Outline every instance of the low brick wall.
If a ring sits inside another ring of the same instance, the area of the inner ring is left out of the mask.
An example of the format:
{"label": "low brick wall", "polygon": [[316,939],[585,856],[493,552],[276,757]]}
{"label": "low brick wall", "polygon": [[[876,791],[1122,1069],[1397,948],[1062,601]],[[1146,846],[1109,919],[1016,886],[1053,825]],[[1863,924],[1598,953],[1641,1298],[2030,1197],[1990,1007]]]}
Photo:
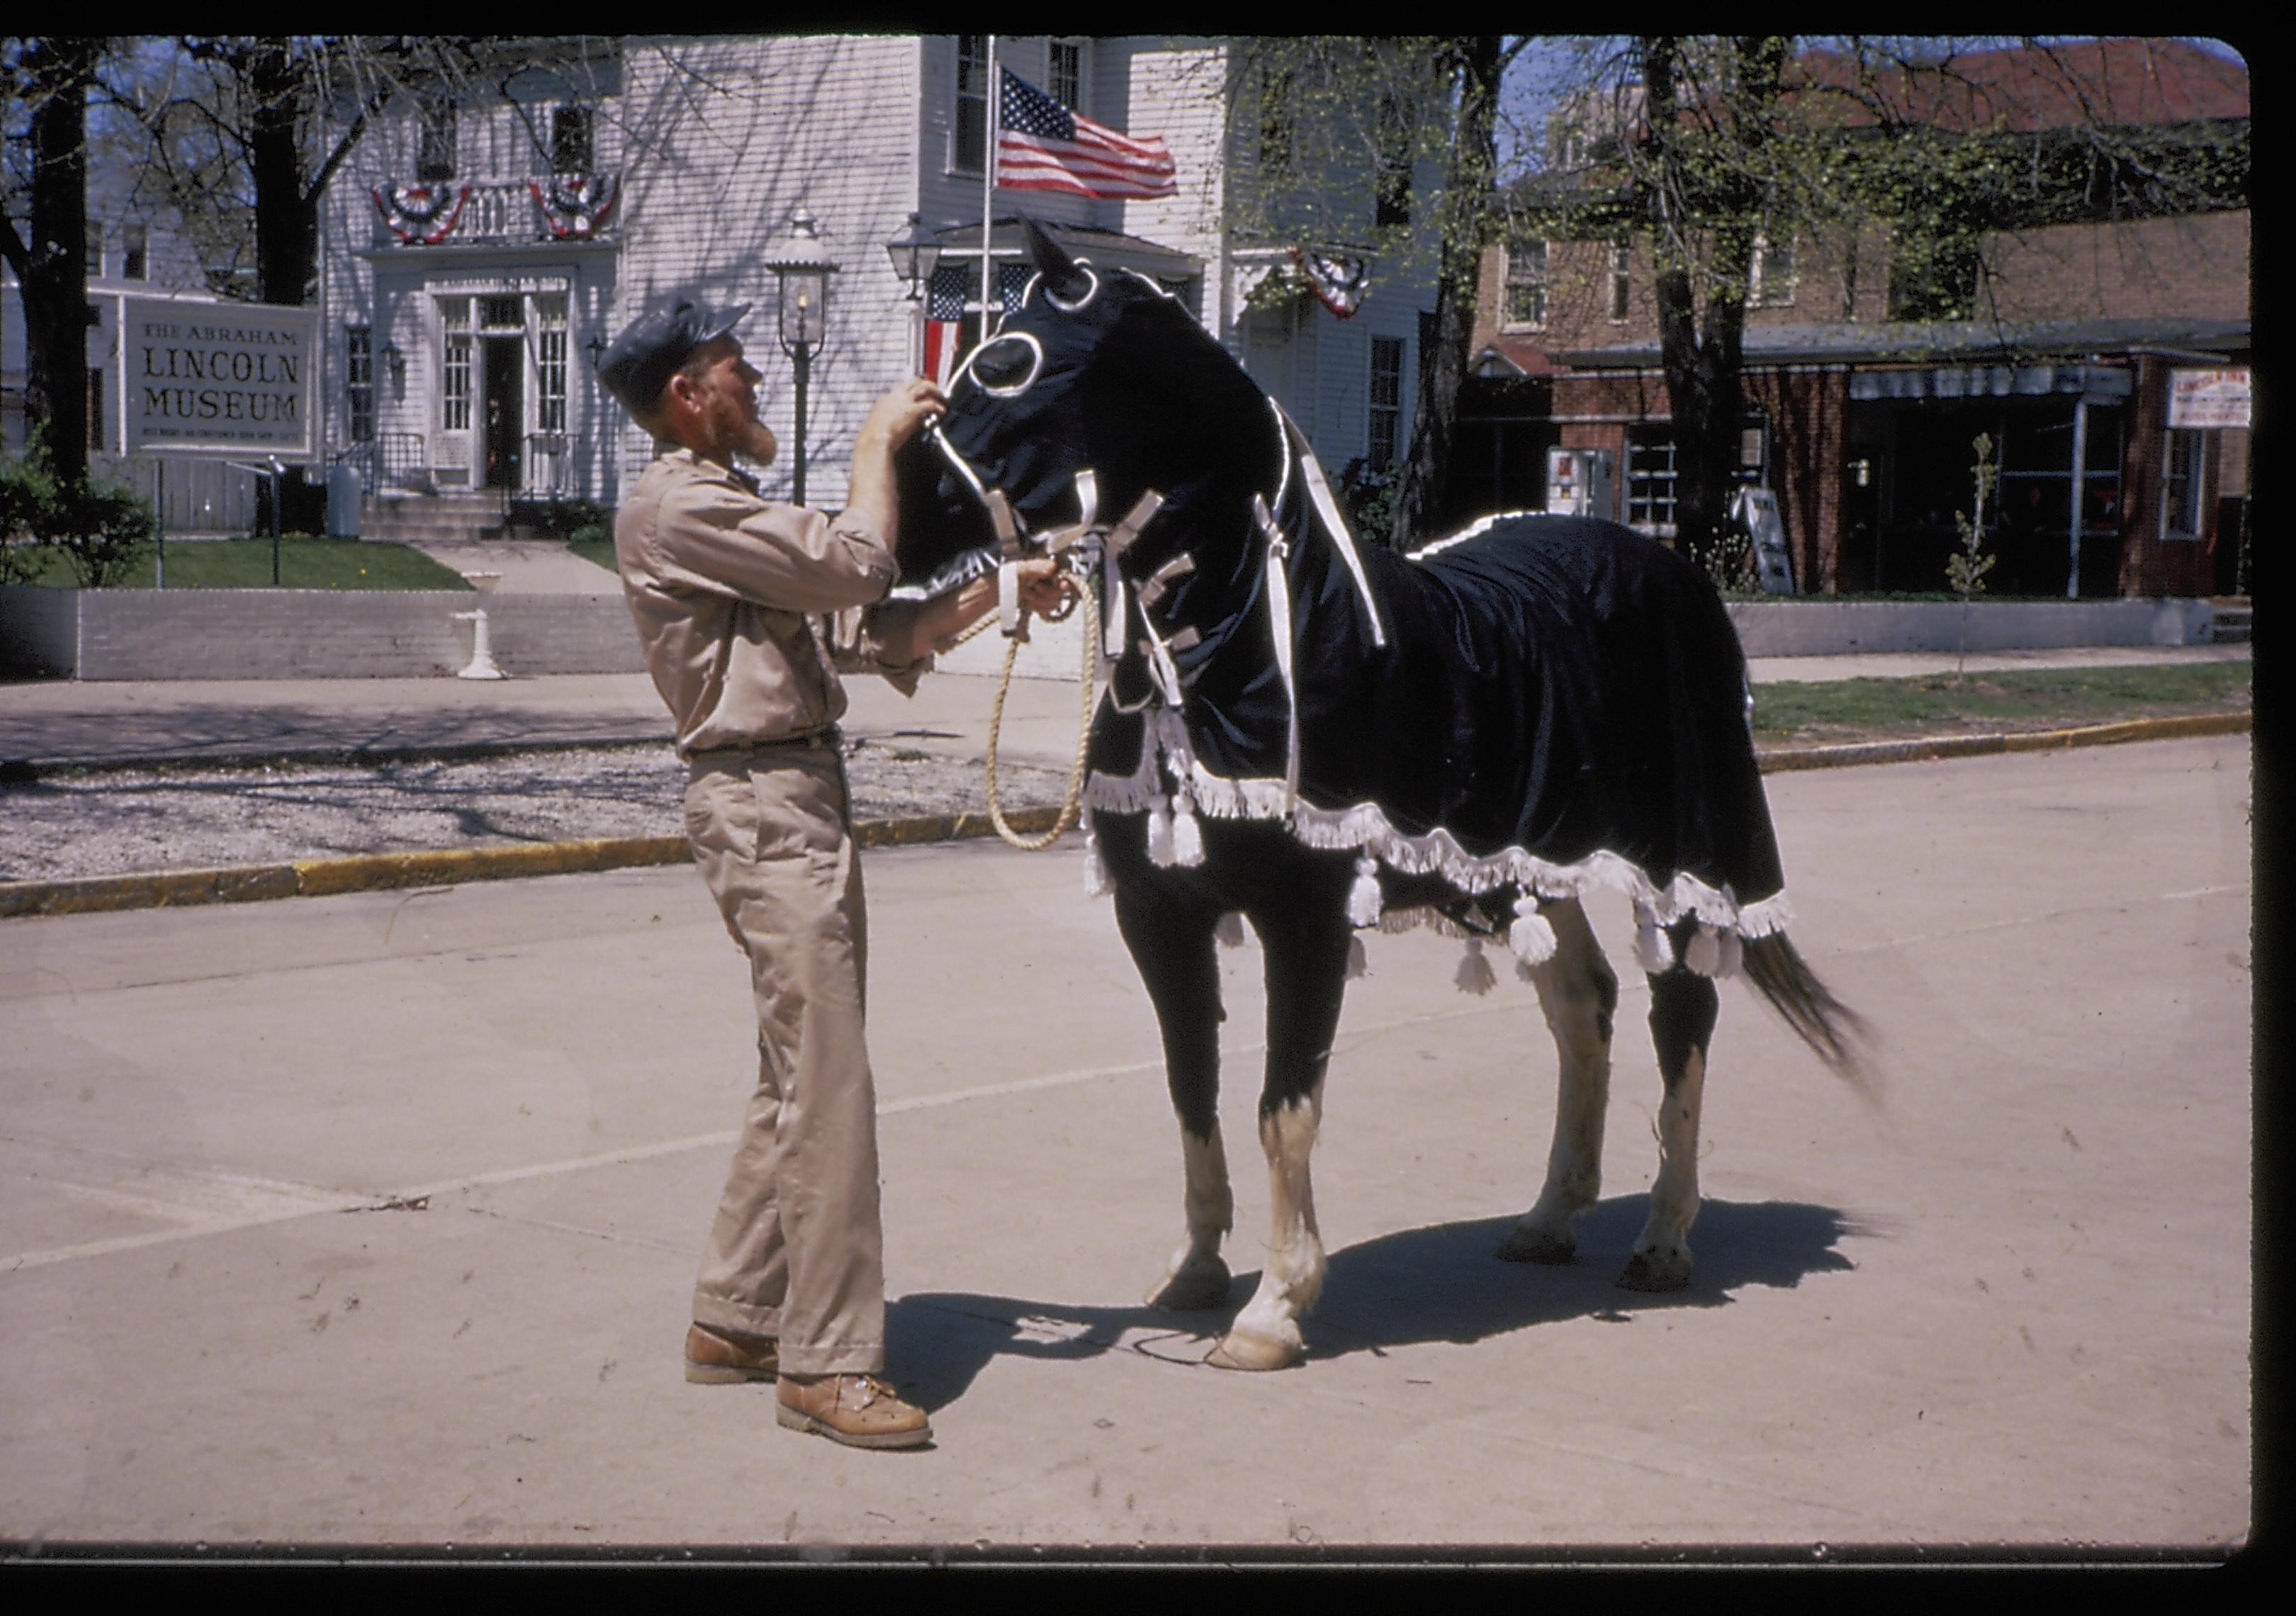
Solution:
{"label": "low brick wall", "polygon": [[619,595],[500,595],[483,597],[467,592],[349,592],[290,590],[82,590],[17,587],[0,589],[0,666],[10,671],[111,680],[419,677],[454,675],[472,658],[473,624],[455,619],[485,603],[494,660],[511,675],[638,672],[644,669],[627,606]]}
{"label": "low brick wall", "polygon": [[[1731,603],[1727,607],[1748,657],[1768,657],[1889,652],[1952,652],[1964,646],[1964,607],[1957,603],[1804,600]],[[1975,652],[2096,646],[2185,645],[2209,643],[2214,613],[2206,600],[2173,599],[2046,602],[1972,602],[1966,609],[1966,650]]]}
{"label": "low brick wall", "polygon": [[[103,680],[448,676],[470,660],[473,625],[455,619],[485,601],[495,660],[511,675],[640,672],[644,669],[627,604],[619,595],[500,595],[270,590],[76,590],[21,586],[0,587],[0,671]],[[1749,656],[1776,657],[1857,652],[1954,652],[1961,643],[1963,609],[1957,603],[1805,600],[1731,603],[1728,609]],[[1968,609],[1967,649],[1972,652],[2101,645],[2194,644],[2210,640],[2213,611],[2205,600],[1977,603]],[[1021,677],[1076,678],[1080,620],[1055,626],[1037,624],[1014,669]],[[1005,643],[991,629],[940,660],[946,669],[993,674],[1002,668]]]}

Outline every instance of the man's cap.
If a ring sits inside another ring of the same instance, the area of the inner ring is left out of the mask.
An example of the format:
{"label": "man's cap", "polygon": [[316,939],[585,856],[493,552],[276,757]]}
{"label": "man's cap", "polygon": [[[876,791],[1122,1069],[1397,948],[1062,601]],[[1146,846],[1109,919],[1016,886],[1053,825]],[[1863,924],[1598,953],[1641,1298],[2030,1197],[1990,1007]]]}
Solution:
{"label": "man's cap", "polygon": [[648,310],[622,332],[603,353],[595,373],[605,390],[636,414],[651,406],[673,375],[698,347],[731,331],[749,311],[750,304],[714,308],[690,296],[680,296],[668,306]]}

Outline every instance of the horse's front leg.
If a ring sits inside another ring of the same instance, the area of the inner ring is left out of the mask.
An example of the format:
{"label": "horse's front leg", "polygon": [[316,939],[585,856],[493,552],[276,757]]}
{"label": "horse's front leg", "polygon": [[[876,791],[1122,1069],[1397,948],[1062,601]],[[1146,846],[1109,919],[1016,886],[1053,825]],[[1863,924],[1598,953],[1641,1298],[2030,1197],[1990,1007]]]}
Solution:
{"label": "horse's front leg", "polygon": [[1310,1161],[1320,1120],[1323,1085],[1342,1000],[1350,930],[1335,906],[1326,914],[1317,906],[1312,914],[1254,912],[1265,954],[1268,1024],[1267,1075],[1259,1106],[1259,1135],[1270,1173],[1273,1231],[1259,1288],[1206,1360],[1217,1367],[1258,1370],[1280,1369],[1298,1361],[1305,1349],[1298,1318],[1315,1304],[1327,1267],[1314,1208]]}
{"label": "horse's front leg", "polygon": [[1213,936],[1218,914],[1174,901],[1169,894],[1119,885],[1116,906],[1119,931],[1141,972],[1159,1020],[1171,1096],[1181,1126],[1186,1235],[1145,1296],[1148,1305],[1176,1309],[1210,1308],[1225,1303],[1232,1278],[1219,1249],[1233,1223],[1233,1200],[1217,1112],[1220,982]]}

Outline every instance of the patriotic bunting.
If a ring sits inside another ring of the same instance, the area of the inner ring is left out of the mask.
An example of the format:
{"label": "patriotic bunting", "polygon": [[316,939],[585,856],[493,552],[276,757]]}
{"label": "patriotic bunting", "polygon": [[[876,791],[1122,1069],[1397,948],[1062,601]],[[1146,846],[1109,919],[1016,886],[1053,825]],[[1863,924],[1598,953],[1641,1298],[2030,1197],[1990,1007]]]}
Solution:
{"label": "patriotic bunting", "polygon": [[472,188],[467,185],[422,185],[405,186],[386,184],[374,186],[371,193],[388,227],[402,243],[434,245],[445,240],[455,227]]}
{"label": "patriotic bunting", "polygon": [[608,222],[619,197],[618,187],[614,176],[594,175],[559,175],[544,181],[529,178],[529,188],[554,240],[587,240]]}

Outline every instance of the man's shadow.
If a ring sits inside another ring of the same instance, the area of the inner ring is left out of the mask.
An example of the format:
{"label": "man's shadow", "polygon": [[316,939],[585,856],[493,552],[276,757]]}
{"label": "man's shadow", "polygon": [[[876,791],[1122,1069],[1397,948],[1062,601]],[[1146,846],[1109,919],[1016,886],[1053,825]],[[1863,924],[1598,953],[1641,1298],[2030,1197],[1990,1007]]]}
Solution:
{"label": "man's shadow", "polygon": [[[1648,1211],[1646,1194],[1603,1200],[1578,1219],[1578,1258],[1565,1267],[1521,1264],[1497,1259],[1496,1251],[1515,1221],[1513,1215],[1434,1225],[1381,1236],[1331,1253],[1322,1300],[1304,1322],[1308,1361],[1431,1342],[1470,1344],[1524,1328],[1584,1317],[1621,1322],[1638,1313],[1726,1305],[1745,1286],[1793,1288],[1808,1275],[1850,1270],[1856,1266],[1837,1248],[1843,1238],[1876,1233],[1835,1209],[1796,1202],[1706,1201],[1693,1235],[1697,1264],[1686,1289],[1664,1293],[1629,1292],[1613,1284]],[[972,1293],[912,1292],[888,1306],[889,1357],[899,1365],[904,1394],[932,1410],[955,1401],[997,1355],[1072,1361],[1122,1349],[1180,1366],[1196,1366],[1259,1284],[1257,1270],[1235,1274],[1221,1307],[1191,1312]]]}

